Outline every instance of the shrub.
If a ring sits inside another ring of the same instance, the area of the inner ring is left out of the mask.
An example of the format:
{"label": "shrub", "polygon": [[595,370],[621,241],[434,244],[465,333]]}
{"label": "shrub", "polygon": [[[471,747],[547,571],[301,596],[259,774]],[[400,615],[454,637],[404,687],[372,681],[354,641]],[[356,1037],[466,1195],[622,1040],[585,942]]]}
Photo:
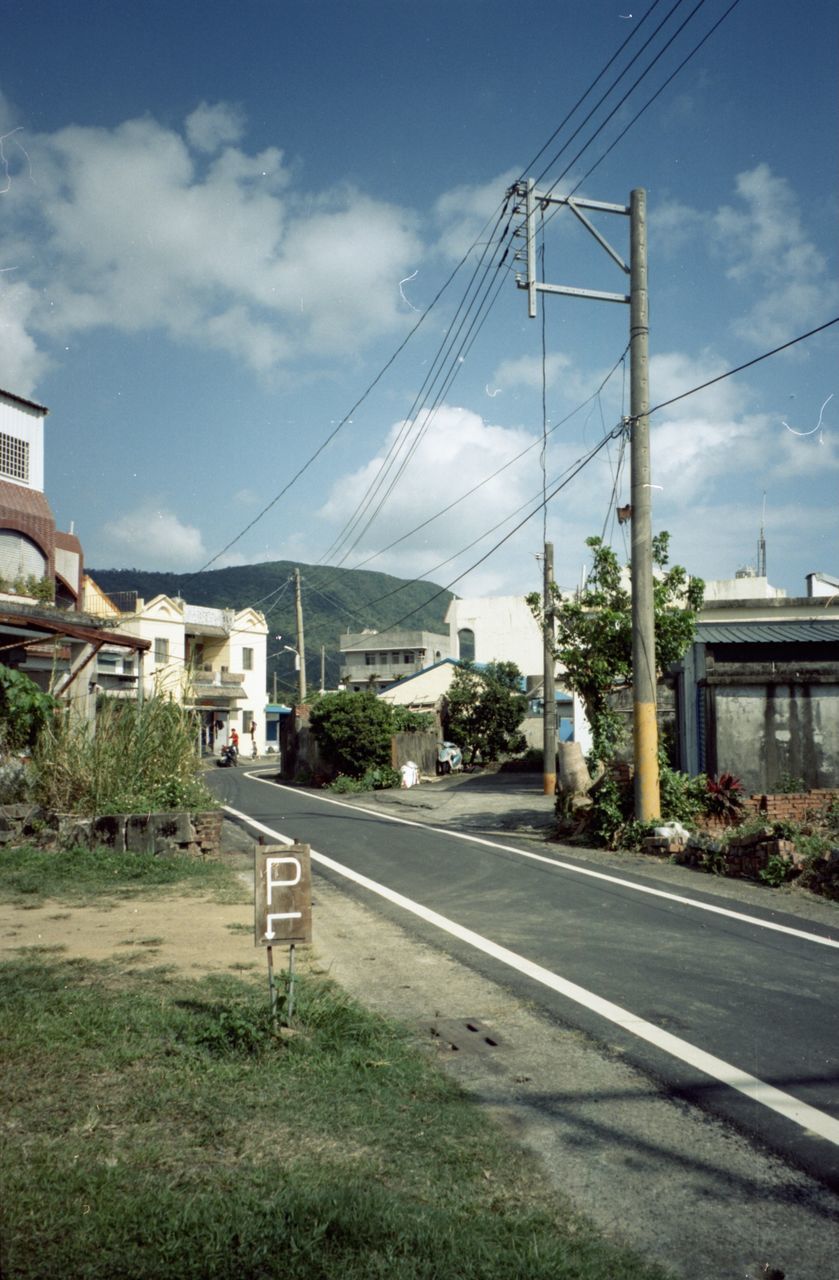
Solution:
{"label": "shrub", "polygon": [[54,699],[38,687],[30,678],[20,671],[0,665],[0,723],[3,735],[3,745],[9,751],[21,751],[32,747],[43,727],[47,724],[55,706]]}
{"label": "shrub", "polygon": [[729,819],[737,819],[741,814],[743,807],[743,789],[741,781],[730,773],[724,772],[718,779],[708,778],[706,783],[705,809],[708,814]]}
{"label": "shrub", "polygon": [[33,759],[33,796],[40,804],[54,811],[91,816],[119,813],[138,813],[169,809],[188,810],[215,808],[216,802],[201,779],[196,723],[193,715],[175,703],[158,696],[146,699],[142,704],[105,698],[98,709],[95,734],[88,723],[66,716],[54,718],[42,732]]}
{"label": "shrub", "polygon": [[311,709],[310,718],[311,729],[326,760],[339,772],[353,778],[360,778],[368,768],[390,765],[390,741],[392,734],[392,708],[371,693],[343,691],[323,696]]}
{"label": "shrub", "polygon": [[328,784],[328,789],[338,794],[355,794],[373,790],[379,790],[399,786],[401,782],[401,774],[389,766],[379,766],[365,771],[361,778],[356,778],[341,774]]}

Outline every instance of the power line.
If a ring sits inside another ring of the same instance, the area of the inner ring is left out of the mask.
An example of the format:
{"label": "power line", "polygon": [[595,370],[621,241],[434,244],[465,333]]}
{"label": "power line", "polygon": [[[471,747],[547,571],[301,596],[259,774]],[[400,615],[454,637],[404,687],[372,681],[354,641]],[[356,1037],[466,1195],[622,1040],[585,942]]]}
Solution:
{"label": "power line", "polygon": [[[259,522],[293,486],[312,465],[349,421],[352,416],[361,406],[394,363],[423,323],[456,276],[471,254],[480,242],[480,238],[493,219],[490,217],[475,239],[437,292],[429,305],[422,313],[412,328],[368,385],[362,394],[335,427],[333,431],[329,433],[318,447],[275,496],[270,502],[265,505],[257,515],[240,530],[221,550],[208,560],[205,564],[186,579],[185,585],[189,584],[198,574],[204,572],[212,566]],[[567,121],[581,103],[587,98],[601,78],[626,46],[631,38],[634,38],[638,30],[657,6],[660,0],[656,0],[641,20],[637,23],[633,32],[621,45],[616,54],[611,57],[598,75],[555,131],[537,154],[535,160],[539,158],[564,126]],[[678,6],[684,0],[677,0],[677,2],[642,47],[641,53],[647,46]],[[655,63],[664,51],[663,49],[656,57],[646,70],[636,81],[618,105],[622,104]],[[614,113],[613,111],[591,137],[578,154],[578,158],[597,136]],[[619,75],[613,83],[608,92],[612,90],[627,72],[628,66]],[[688,21],[706,0],[701,0],[696,8],[686,21]],[[639,55],[637,53],[628,65],[631,66]],[[677,36],[685,24],[683,23],[676,33]],[[665,44],[665,50],[675,37]],[[503,266],[503,257],[497,267]],[[455,367],[452,380],[457,371]],[[503,205],[502,212],[498,220],[503,216]],[[486,293],[481,304],[485,301]],[[480,264],[476,270],[480,269]],[[467,287],[467,297],[469,291]]]}
{"label": "power line", "polygon": [[829,321],[778,346],[689,390],[658,404],[649,410],[649,416],[683,399],[693,395],[704,389],[747,369],[839,323],[839,315]]}
{"label": "power line", "polygon": [[[464,577],[475,570],[537,514],[542,505],[541,500],[536,507],[476,561],[465,569],[442,588],[433,593],[429,598],[397,620],[378,630],[376,634],[396,628],[447,591]],[[551,500],[569,484],[594,458],[606,445],[612,439],[625,429],[622,423],[598,442],[588,454],[583,456],[565,478],[547,496],[547,501]]]}
{"label": "power line", "polygon": [[[839,323],[839,315],[829,321],[806,332],[720,375],[665,401],[660,403],[649,410],[650,415],[670,405],[695,394],[718,382],[745,370]],[[604,435],[589,454],[579,461],[580,465],[572,464],[573,470],[547,497],[546,501],[550,501],[562,489],[583,469],[610,440],[624,433],[628,424],[632,423],[632,418],[627,416],[622,419],[621,425]],[[446,590],[481,564],[489,555],[506,541],[541,508],[542,502],[534,510],[491,549],[487,554],[443,588],[430,597],[424,604],[430,603]],[[469,549],[512,516],[515,512],[490,530],[486,531],[477,539],[466,547],[462,548],[448,559],[427,572],[434,572],[438,568],[456,558]],[[391,624],[388,629],[399,625],[405,618]],[[377,603],[388,595],[379,598],[371,603]],[[412,611],[417,612],[423,605]],[[387,595],[396,594],[396,592],[387,593]],[[411,617],[410,613],[404,617]],[[414,579],[415,582],[422,579]]]}
{"label": "power line", "polygon": [[[338,553],[342,544],[347,541],[386,480],[388,473],[395,464],[420,415],[423,405],[427,403],[430,391],[442,376],[443,382],[434,400],[434,408],[460,368],[463,347],[485,303],[490,286],[478,297],[492,268],[491,263],[485,263],[496,232],[511,198],[508,192],[492,233],[474,269],[465,293],[439,346],[428,371],[396,439],[389,448],[376,476],[370,483],[356,510],[321,558],[321,562]],[[476,308],[476,312],[457,353],[454,348],[471,313]],[[500,251],[509,234],[510,224],[509,220],[495,248]],[[505,249],[496,265],[496,270],[503,264],[506,254]],[[446,361],[453,357],[447,373],[443,376]],[[474,284],[483,264],[480,283]],[[415,445],[408,451],[407,460],[415,450]],[[392,490],[392,483],[385,495],[385,499]],[[400,478],[404,464],[395,477]],[[374,515],[382,508],[380,502]],[[467,303],[471,291],[473,296]]]}
{"label": "power line", "polygon": [[[513,466],[531,451],[542,444],[541,438],[536,438],[527,446],[446,506],[382,548],[368,556],[353,568],[360,569],[448,513],[506,470]],[[580,412],[590,403],[597,398],[614,375],[617,369],[624,364],[628,348],[628,343],[618,360],[611,367],[594,392],[549,429],[548,436],[552,435]],[[414,578],[411,583],[421,581],[421,578]],[[387,597],[378,597],[374,602]],[[426,574],[434,571],[429,569]]]}
{"label": "power line", "polygon": [[[628,63],[612,82],[576,128],[570,137],[554,155],[536,178],[537,183],[543,179],[551,168],[559,159],[578,135],[648,47],[680,6],[685,0],[676,0],[673,5],[641,47],[633,56]],[[645,77],[669,45],[665,46],[636,80],[614,109],[609,114],[570,164],[557,181],[568,172],[569,168],[598,135],[630,94]],[[668,43],[677,37],[682,28],[680,27]],[[698,8],[706,1],[699,0]],[[649,10],[646,18],[653,10]],[[625,41],[623,48],[629,42]]]}

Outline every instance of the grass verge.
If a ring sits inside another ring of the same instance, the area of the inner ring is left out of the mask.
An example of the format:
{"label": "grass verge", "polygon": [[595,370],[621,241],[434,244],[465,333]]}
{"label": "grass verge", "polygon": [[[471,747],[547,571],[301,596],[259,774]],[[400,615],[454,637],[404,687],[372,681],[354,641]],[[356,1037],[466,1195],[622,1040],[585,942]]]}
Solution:
{"label": "grass verge", "polygon": [[56,852],[29,846],[0,849],[0,901],[41,905],[49,899],[57,898],[66,904],[86,902],[97,896],[128,896],[178,888],[179,892],[198,892],[211,895],[218,902],[250,901],[249,891],[224,862],[181,856],[162,858],[151,854],[117,853],[103,848],[92,850],[80,847],[68,851]]}
{"label": "grass verge", "polygon": [[229,975],[196,982],[161,972],[128,974],[116,966],[30,954],[1,967],[0,1034],[7,1045],[1,1070],[4,1161],[0,1175],[0,1274],[13,1280],[71,1275],[78,1280],[284,1277],[293,1280],[579,1280],[653,1280],[663,1274],[604,1241],[544,1186],[538,1171],[504,1139],[398,1027],[360,1008],[331,984],[308,977],[300,982],[297,1034],[287,1039],[273,1035],[261,985]]}

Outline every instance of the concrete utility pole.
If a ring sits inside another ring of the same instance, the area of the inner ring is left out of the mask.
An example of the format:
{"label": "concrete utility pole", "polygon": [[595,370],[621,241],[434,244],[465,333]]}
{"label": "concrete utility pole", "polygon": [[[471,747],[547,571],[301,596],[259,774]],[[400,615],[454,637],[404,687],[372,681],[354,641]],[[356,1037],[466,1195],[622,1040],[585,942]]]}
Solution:
{"label": "concrete utility pole", "polygon": [[556,791],[556,714],[553,591],[553,543],[546,542],[544,548],[543,624],[544,638],[543,699],[543,791],[545,795],[553,795]]}
{"label": "concrete utility pole", "polygon": [[296,649],[298,657],[299,701],[301,705],[305,704],[307,693],[306,679],[305,650],[300,570],[295,567],[295,593],[297,632],[297,644]]}
{"label": "concrete utility pole", "polygon": [[[646,234],[646,195],[643,189],[632,190],[629,206],[536,192],[532,179],[513,188],[520,202],[516,211],[525,213],[524,227],[516,233],[525,237],[526,249],[515,256],[526,261],[526,278],[517,273],[517,285],[528,291],[530,317],[536,317],[537,292],[561,294],[630,305],[631,412],[627,422],[631,435],[632,571],[632,633],[635,783],[635,815],[646,822],[660,816],[656,704],[656,677],[652,567],[651,498],[649,443],[647,239]],[[631,278],[629,295],[540,282],[536,278],[536,214],[551,205],[566,205],[617,265]],[[628,216],[630,220],[630,262],[628,266],[582,210]]]}
{"label": "concrete utility pole", "polygon": [[660,816],[656,695],[656,675],[652,556],[650,460],[649,440],[648,315],[646,207],[646,192],[635,188],[630,196],[630,298],[631,478],[632,660],[633,674],[635,788],[635,812],[638,819],[647,821]]}

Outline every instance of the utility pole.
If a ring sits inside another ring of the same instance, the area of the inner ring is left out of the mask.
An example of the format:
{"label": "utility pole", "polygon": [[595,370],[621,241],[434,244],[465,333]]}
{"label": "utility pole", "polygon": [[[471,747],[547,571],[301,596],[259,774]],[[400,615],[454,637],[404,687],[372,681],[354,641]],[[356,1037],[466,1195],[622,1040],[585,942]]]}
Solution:
{"label": "utility pole", "polygon": [[321,645],[320,686],[320,691],[323,695],[325,691],[325,645]]}
{"label": "utility pole", "polygon": [[295,567],[295,593],[297,632],[297,644],[296,648],[298,657],[299,701],[301,706],[305,704],[307,695],[305,657],[305,650],[300,569]]}
{"label": "utility pole", "polygon": [[543,790],[545,795],[553,795],[556,791],[556,718],[553,590],[553,543],[546,542],[544,548],[543,622],[544,638],[543,699]]}
{"label": "utility pole", "polygon": [[[524,227],[516,232],[526,239],[526,248],[515,255],[526,262],[526,276],[516,275],[517,286],[528,291],[530,317],[535,317],[538,291],[630,305],[630,354],[631,410],[627,422],[631,438],[632,570],[632,637],[635,782],[635,816],[644,822],[659,817],[660,809],[657,743],[655,643],[652,577],[651,500],[649,438],[647,241],[646,234],[646,191],[633,189],[628,206],[580,198],[537,193],[532,179],[513,188],[519,200],[517,211],[525,213]],[[536,214],[551,205],[565,205],[630,279],[630,294],[615,293],[547,283],[536,279]],[[628,265],[583,211],[617,214],[630,218],[630,261]]]}
{"label": "utility pole", "polygon": [[649,435],[648,316],[646,202],[646,191],[635,188],[630,196],[630,278],[631,494],[632,647],[634,722],[635,812],[638,819],[647,821],[660,816],[654,610],[652,564],[651,500]]}

